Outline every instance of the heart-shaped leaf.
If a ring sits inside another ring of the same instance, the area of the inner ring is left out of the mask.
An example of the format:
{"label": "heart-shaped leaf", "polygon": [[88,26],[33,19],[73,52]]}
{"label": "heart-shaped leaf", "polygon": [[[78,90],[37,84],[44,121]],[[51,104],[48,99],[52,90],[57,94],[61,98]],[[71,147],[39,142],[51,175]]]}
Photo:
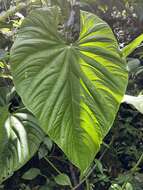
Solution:
{"label": "heart-shaped leaf", "polygon": [[127,85],[127,75],[125,62],[122,56],[115,38],[110,28],[106,23],[96,16],[90,13],[85,12],[81,12],[81,28],[80,39],[74,43],[70,44],[63,38],[58,30],[60,22],[58,16],[57,11],[48,9],[33,11],[24,21],[21,29],[11,51],[11,60],[12,72],[16,89],[23,101],[26,107],[39,119],[41,126],[65,153],[68,157],[82,172],[89,167],[100,147],[102,140],[109,130],[112,125]]}

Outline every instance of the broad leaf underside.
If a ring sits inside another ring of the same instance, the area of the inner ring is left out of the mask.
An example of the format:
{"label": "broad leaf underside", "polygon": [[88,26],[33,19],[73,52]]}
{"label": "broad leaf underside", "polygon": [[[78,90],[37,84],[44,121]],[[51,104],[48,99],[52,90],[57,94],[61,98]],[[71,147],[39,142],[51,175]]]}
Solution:
{"label": "broad leaf underside", "polygon": [[25,113],[18,113],[13,115],[12,115],[7,118],[3,126],[1,126],[1,131],[3,130],[5,134],[1,140],[3,144],[3,148],[1,148],[0,155],[0,171],[1,169],[0,176],[0,182],[1,182],[13,174],[14,170],[15,171],[24,165],[35,153],[38,149],[38,148],[44,137],[44,135],[41,131],[36,122],[32,116]]}
{"label": "broad leaf underside", "polygon": [[58,17],[54,11],[44,10],[38,10],[31,13],[31,15],[24,21],[21,29],[12,49],[11,55],[12,71],[16,88],[24,103],[29,110],[39,119],[41,126],[59,146],[73,163],[83,172],[90,164],[93,160],[95,155],[98,151],[103,138],[107,133],[113,122],[126,87],[127,81],[126,65],[121,56],[118,45],[112,32],[108,25],[96,16],[86,12],[81,12],[81,28],[80,39],[73,44],[69,44],[62,38],[58,32]]}
{"label": "broad leaf underside", "polygon": [[37,120],[30,114],[26,113],[12,113],[14,114],[9,113],[8,108],[8,97],[10,94],[9,90],[11,90],[6,87],[0,87],[0,183],[4,181],[6,179],[13,174],[14,170],[15,171],[25,164],[35,153],[38,149],[38,148],[44,137],[44,134],[37,124]]}

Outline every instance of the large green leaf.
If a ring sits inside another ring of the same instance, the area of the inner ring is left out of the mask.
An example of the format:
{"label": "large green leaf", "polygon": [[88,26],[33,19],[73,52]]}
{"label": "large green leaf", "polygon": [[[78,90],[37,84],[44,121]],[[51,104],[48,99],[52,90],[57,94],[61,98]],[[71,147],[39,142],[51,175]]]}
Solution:
{"label": "large green leaf", "polygon": [[42,131],[39,127],[36,119],[30,114],[25,112],[21,113],[9,113],[8,108],[8,100],[10,96],[11,92],[10,88],[4,87],[0,87],[0,183],[6,179],[13,174],[14,170],[15,171],[25,164],[34,154],[38,149],[38,148],[44,137],[44,133]]}
{"label": "large green leaf", "polygon": [[[1,119],[5,117],[5,121],[3,121],[3,125],[0,125],[0,155],[0,182],[4,181],[7,178],[12,175],[14,171],[15,171],[25,164],[34,154],[37,150],[44,137],[44,133],[42,132],[37,124],[37,120],[31,115],[26,113],[18,113],[11,115],[10,114],[7,118],[4,116],[8,115],[5,110],[5,114],[1,115],[0,114]],[[2,124],[1,121],[0,124]]]}
{"label": "large green leaf", "polygon": [[11,63],[14,82],[17,90],[27,108],[38,118],[42,127],[65,153],[68,157],[82,172],[89,167],[100,147],[103,138],[107,133],[112,125],[127,84],[127,78],[126,65],[121,56],[117,42],[109,26],[95,15],[85,12],[81,12],[81,31],[79,40],[72,44],[68,44],[60,35],[57,29],[59,24],[58,15],[54,10],[38,10],[32,12],[30,16],[24,20],[22,27],[15,42],[11,52]]}

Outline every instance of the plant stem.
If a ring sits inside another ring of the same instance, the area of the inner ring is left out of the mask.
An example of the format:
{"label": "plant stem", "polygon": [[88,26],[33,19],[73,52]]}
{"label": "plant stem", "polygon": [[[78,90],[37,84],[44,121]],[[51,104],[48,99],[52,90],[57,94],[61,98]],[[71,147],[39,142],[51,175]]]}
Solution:
{"label": "plant stem", "polygon": [[[138,167],[142,161],[143,159],[143,153],[142,153],[139,159],[135,165],[131,170],[131,174],[135,174],[133,173],[136,172]],[[126,187],[127,182],[126,180],[122,186],[122,190],[124,190],[125,186]]]}
{"label": "plant stem", "polygon": [[75,42],[79,37],[80,31],[80,1],[78,0],[73,0],[75,1],[71,1],[71,9],[69,15],[69,17],[65,25],[66,37],[68,42],[71,43]]}
{"label": "plant stem", "polygon": [[75,186],[78,184],[78,183],[75,173],[74,169],[72,165],[69,166],[69,167],[72,179],[74,187]]}
{"label": "plant stem", "polygon": [[[79,187],[89,178],[92,173],[96,168],[97,164],[95,164],[89,171],[85,177],[81,180],[79,184],[78,183],[75,187],[74,186],[72,190],[75,190]],[[104,150],[102,154],[99,158],[99,160],[102,160],[103,157],[106,153],[112,144],[114,140],[114,139],[113,137],[110,143],[106,149]]]}
{"label": "plant stem", "polygon": [[51,165],[51,166],[59,175],[63,173],[61,172],[60,172],[50,160],[46,157],[43,158]]}
{"label": "plant stem", "polygon": [[[83,184],[89,177],[96,168],[97,164],[95,164],[91,169],[91,171],[90,169],[88,173],[80,182],[80,183],[75,186],[72,190],[75,190]],[[105,153],[104,154],[105,150],[101,156],[103,157],[103,156]],[[106,150],[107,150],[107,149],[106,148]],[[99,159],[100,161],[100,158]]]}
{"label": "plant stem", "polygon": [[142,161],[143,159],[143,153],[142,153],[139,159],[135,165],[131,170],[132,173],[136,172],[138,167]]}
{"label": "plant stem", "polygon": [[121,188],[123,189],[121,190],[125,190],[125,189],[127,182],[124,182],[124,183]]}
{"label": "plant stem", "polygon": [[[43,158],[50,164],[50,165],[60,176],[62,173],[63,172],[59,171],[59,169],[55,167],[55,165],[46,157]],[[70,185],[71,190],[73,189],[72,185]]]}

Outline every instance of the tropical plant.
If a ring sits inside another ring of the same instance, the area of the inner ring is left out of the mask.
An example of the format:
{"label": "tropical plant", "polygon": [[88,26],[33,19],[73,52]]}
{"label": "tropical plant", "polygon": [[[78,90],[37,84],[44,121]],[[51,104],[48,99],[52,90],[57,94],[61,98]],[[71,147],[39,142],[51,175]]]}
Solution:
{"label": "tropical plant", "polygon": [[60,34],[58,27],[60,23],[59,16],[56,8],[50,9],[33,11],[29,17],[24,21],[11,51],[11,64],[14,83],[17,91],[21,97],[24,104],[40,121],[40,125],[44,130],[60,147],[74,164],[79,167],[82,173],[89,167],[100,147],[102,140],[109,130],[113,122],[126,88],[127,80],[126,64],[118,47],[118,45],[112,32],[108,25],[96,16],[90,13],[81,12],[81,30],[79,39],[75,42],[67,41]]}
{"label": "tropical plant", "polygon": [[[67,6],[70,11],[69,16],[67,13],[56,0],[53,5],[45,4],[47,8],[35,9],[24,19],[13,45],[10,54],[10,63],[2,58],[1,67],[1,81],[5,75],[8,83],[7,87],[2,85],[0,97],[1,104],[0,107],[1,120],[0,125],[1,129],[0,140],[0,167],[3,171],[0,175],[0,181],[4,180],[16,170],[27,162],[37,150],[45,135],[47,135],[61,148],[71,162],[80,169],[82,176],[85,174],[99,150],[104,138],[113,124],[117,112],[125,92],[128,80],[126,58],[142,41],[142,36],[121,51],[112,31],[108,24],[92,13],[80,11],[78,1],[70,7],[67,0]],[[10,107],[10,103],[14,98],[13,93],[18,93],[21,99],[19,107]],[[11,14],[5,14],[0,21],[10,16]],[[63,174],[60,178],[64,179],[69,180]],[[55,179],[59,182],[59,176]],[[12,14],[18,10],[14,9]],[[25,4],[21,6],[24,8]]]}

